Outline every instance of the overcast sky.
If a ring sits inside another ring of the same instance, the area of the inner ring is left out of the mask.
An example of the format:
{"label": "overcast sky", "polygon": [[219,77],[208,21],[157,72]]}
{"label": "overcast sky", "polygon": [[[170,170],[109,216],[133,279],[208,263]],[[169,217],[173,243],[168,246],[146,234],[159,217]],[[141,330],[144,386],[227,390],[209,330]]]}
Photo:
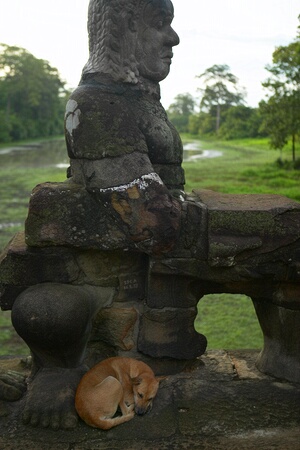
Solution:
{"label": "overcast sky", "polygon": [[[196,88],[200,86],[200,80],[195,77],[214,64],[227,64],[239,80],[240,85],[246,88],[248,106],[256,106],[265,95],[260,83],[267,78],[266,65],[272,61],[272,53],[276,46],[289,44],[297,35],[298,17],[300,10],[299,0],[173,0],[175,11],[174,28],[180,36],[181,42],[174,50],[174,56],[169,77],[161,83],[163,105],[167,108],[177,94],[189,92],[196,97]],[[70,87],[76,87],[79,81],[82,69],[88,57],[88,41],[86,28],[88,0],[0,0],[0,42],[25,48],[35,56],[49,61],[51,65],[57,68]]]}

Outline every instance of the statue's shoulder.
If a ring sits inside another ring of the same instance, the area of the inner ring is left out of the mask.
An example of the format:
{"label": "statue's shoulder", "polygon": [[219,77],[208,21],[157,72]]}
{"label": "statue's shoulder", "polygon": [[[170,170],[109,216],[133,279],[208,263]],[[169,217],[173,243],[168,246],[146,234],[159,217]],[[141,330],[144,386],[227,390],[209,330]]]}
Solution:
{"label": "statue's shoulder", "polygon": [[109,110],[109,105],[113,106],[115,104],[121,105],[127,102],[124,94],[124,90],[119,89],[115,89],[109,85],[95,84],[80,84],[72,93],[69,100],[75,101],[82,110],[102,110],[107,105]]}
{"label": "statue's shoulder", "polygon": [[144,136],[138,126],[137,113],[135,106],[136,98],[128,98],[128,89],[120,85],[113,85],[96,82],[86,82],[80,84],[76,90],[72,93],[66,108],[66,132],[69,156],[72,158],[83,158],[98,159],[107,156],[117,156],[138,151],[142,153],[147,153],[148,151]]}

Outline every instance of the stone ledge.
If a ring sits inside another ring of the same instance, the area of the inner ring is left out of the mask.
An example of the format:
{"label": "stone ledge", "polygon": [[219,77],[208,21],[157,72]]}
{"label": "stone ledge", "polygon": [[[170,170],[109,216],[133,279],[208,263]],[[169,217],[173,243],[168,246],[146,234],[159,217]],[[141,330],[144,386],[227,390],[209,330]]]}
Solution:
{"label": "stone ledge", "polygon": [[[255,367],[255,361],[259,352],[250,350],[224,351],[209,351],[195,362],[193,366],[176,375],[170,375],[162,384],[151,413],[143,417],[136,416],[133,420],[107,432],[89,427],[81,422],[74,431],[58,432],[25,427],[18,421],[23,401],[7,404],[8,416],[0,418],[0,447],[9,450],[70,450],[112,449],[133,450],[166,450],[170,448],[177,450],[184,448],[218,450],[263,449],[268,450],[275,448],[289,450],[298,450],[300,439],[300,385],[280,381],[262,374]],[[0,361],[0,372],[9,368],[21,371],[27,370],[15,359],[6,359]]]}

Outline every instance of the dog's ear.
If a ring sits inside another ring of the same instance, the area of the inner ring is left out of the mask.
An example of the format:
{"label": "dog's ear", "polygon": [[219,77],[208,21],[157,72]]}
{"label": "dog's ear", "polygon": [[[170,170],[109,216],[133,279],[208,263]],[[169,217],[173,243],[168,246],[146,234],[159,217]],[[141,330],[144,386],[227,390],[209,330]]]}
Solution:
{"label": "dog's ear", "polygon": [[133,385],[137,385],[141,384],[142,380],[142,378],[138,377],[134,377],[130,379],[132,380],[131,381]]}

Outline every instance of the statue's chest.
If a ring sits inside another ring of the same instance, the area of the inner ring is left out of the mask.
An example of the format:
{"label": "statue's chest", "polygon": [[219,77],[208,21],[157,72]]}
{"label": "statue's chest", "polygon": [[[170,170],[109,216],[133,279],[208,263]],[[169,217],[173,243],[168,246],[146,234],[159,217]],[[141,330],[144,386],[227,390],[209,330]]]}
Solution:
{"label": "statue's chest", "polygon": [[139,103],[136,109],[137,111],[137,123],[140,130],[145,138],[150,159],[153,164],[180,164],[182,161],[182,146],[180,138],[177,132],[173,126],[168,120],[166,113],[161,104],[157,101],[144,101]]}

